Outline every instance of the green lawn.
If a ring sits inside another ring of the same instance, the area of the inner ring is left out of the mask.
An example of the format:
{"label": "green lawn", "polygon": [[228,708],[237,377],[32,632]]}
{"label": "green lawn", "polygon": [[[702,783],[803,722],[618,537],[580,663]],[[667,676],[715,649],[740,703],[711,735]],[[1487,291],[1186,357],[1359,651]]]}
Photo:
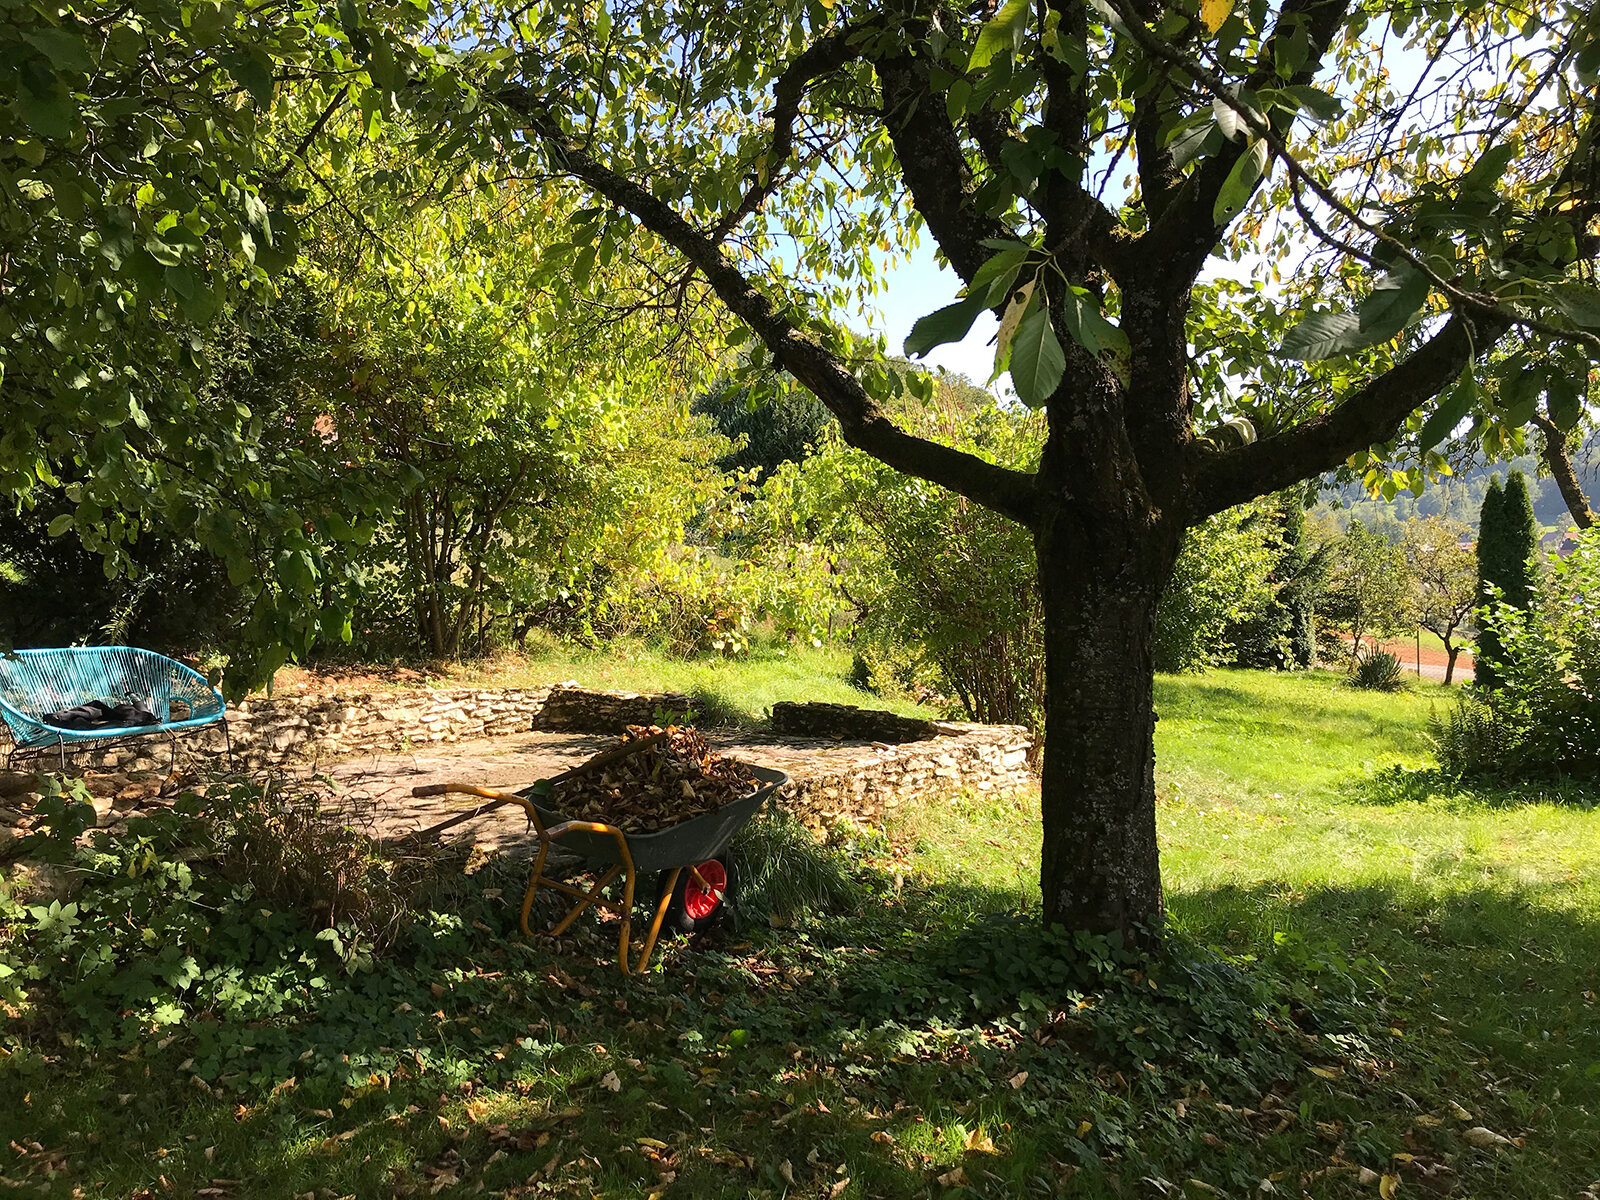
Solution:
{"label": "green lawn", "polygon": [[[719,720],[751,724],[763,720],[775,701],[810,700],[889,709],[907,715],[939,715],[908,701],[863,692],[847,682],[853,656],[838,646],[788,648],[759,644],[747,655],[734,659],[705,658],[687,661],[640,642],[620,642],[599,650],[563,643],[533,644],[527,654],[446,667],[423,675],[432,686],[470,686],[526,687],[568,681],[592,688],[645,692],[681,692]],[[366,675],[383,678],[382,668],[364,668]],[[283,679],[297,678],[296,672],[285,672]]]}
{"label": "green lawn", "polygon": [[0,1078],[0,1146],[15,1137],[25,1153],[0,1151],[0,1174],[55,1195],[330,1195],[776,1197],[1048,1196],[1580,1197],[1600,1176],[1600,844],[1584,794],[1457,794],[1429,771],[1424,722],[1442,689],[1385,697],[1354,692],[1330,677],[1223,673],[1158,682],[1160,817],[1168,905],[1187,950],[1151,979],[1109,963],[1058,968],[1032,933],[993,914],[1037,905],[1037,797],[988,797],[929,803],[887,832],[840,844],[825,862],[854,876],[843,904],[735,931],[715,949],[670,948],[658,975],[622,980],[597,939],[570,944],[565,956],[506,937],[517,880],[493,869],[458,885],[450,900],[462,913],[415,930],[407,950],[350,975],[302,965],[278,978],[286,1009],[229,1029],[204,1010],[96,1054],[64,1044],[59,1027],[23,1020]]}

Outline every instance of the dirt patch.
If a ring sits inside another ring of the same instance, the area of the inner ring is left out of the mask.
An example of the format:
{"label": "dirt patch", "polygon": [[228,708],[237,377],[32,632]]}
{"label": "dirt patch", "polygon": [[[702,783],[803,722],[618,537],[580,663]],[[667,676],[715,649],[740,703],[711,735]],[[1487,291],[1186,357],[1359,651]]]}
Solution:
{"label": "dirt patch", "polygon": [[302,695],[424,687],[469,686],[492,687],[504,680],[528,675],[528,660],[516,655],[504,655],[495,659],[474,661],[470,664],[443,661],[388,665],[323,663],[313,667],[286,666],[275,672],[273,694]]}
{"label": "dirt patch", "polygon": [[355,691],[367,691],[432,686],[447,682],[448,676],[441,670],[403,666],[379,667],[368,665],[345,667],[329,665],[310,668],[293,666],[280,668],[274,677],[272,695],[316,695]]}

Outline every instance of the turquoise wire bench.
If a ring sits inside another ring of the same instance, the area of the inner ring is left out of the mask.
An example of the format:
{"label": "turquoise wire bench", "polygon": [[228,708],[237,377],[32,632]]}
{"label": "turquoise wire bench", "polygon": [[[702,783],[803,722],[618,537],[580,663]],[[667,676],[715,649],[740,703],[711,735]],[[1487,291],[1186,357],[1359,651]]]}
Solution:
{"label": "turquoise wire bench", "polygon": [[[150,650],[121,646],[23,650],[0,654],[0,718],[12,738],[7,763],[56,750],[65,769],[67,750],[166,734],[171,741],[175,768],[177,733],[221,722],[231,761],[231,748],[222,696],[200,674],[184,664]],[[93,700],[134,703],[157,718],[157,723],[122,727],[64,728],[47,723],[44,717]]]}

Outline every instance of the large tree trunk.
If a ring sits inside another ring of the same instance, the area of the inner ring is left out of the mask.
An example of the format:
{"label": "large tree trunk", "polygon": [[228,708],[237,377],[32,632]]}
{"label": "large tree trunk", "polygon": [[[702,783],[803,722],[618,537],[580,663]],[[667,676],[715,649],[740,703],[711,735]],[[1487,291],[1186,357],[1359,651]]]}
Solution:
{"label": "large tree trunk", "polygon": [[1041,877],[1044,922],[1100,933],[1118,932],[1141,943],[1158,933],[1163,909],[1155,821],[1153,677],[1156,606],[1171,576],[1181,534],[1138,520],[1139,529],[1116,530],[1116,521],[1074,521],[1071,517],[1050,522],[1036,534],[1046,642],[1046,737],[1042,776],[1043,843]]}

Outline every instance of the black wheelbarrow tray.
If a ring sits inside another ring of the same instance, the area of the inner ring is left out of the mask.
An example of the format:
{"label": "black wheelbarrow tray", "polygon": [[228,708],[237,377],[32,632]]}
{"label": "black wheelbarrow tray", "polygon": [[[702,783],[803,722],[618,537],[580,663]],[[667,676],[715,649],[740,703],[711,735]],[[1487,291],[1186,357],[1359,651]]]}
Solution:
{"label": "black wheelbarrow tray", "polygon": [[[507,803],[523,808],[540,844],[519,914],[522,933],[532,936],[529,920],[536,895],[543,886],[574,898],[574,905],[547,933],[559,937],[590,906],[613,913],[620,921],[618,962],[623,974],[642,973],[647,967],[668,912],[675,902],[721,906],[727,884],[727,870],[717,861],[742,826],[752,818],[774,791],[788,780],[784,773],[767,768],[748,766],[760,786],[750,794],[731,801],[709,812],[653,832],[629,832],[609,823],[569,819],[544,803],[556,783],[614,758],[599,755],[581,768],[510,794],[461,783],[428,785],[412,789],[416,796],[461,792],[486,797],[492,802],[435,827],[430,833]],[[630,966],[630,937],[634,902],[640,874],[667,873],[638,961]],[[552,844],[557,841],[600,871],[597,880],[586,890],[543,874]],[[619,902],[605,898],[602,891],[621,875],[623,892]],[[678,884],[685,871],[691,873],[680,897]],[[643,747],[638,741],[616,749],[629,752]]]}

